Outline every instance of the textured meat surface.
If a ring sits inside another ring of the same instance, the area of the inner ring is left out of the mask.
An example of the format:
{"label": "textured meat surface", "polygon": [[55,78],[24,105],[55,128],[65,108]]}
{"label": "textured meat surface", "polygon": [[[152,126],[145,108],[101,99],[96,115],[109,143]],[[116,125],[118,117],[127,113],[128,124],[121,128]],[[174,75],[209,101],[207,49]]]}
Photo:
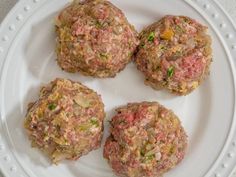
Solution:
{"label": "textured meat surface", "polygon": [[149,26],[140,33],[140,44],[135,61],[139,70],[143,72],[146,78],[146,84],[151,86],[155,89],[160,89],[164,88],[170,90],[170,91],[180,95],[186,95],[198,87],[209,73],[209,69],[212,59],[211,40],[210,36],[206,32],[207,28],[191,18],[183,16],[166,16],[159,21]]}
{"label": "textured meat surface", "polygon": [[97,93],[78,82],[74,82],[70,80],[62,79],[57,79],[41,89],[39,98],[36,102],[29,104],[29,108],[25,120],[25,127],[33,147],[37,147],[49,155],[53,163],[57,163],[62,160],[67,159],[75,160],[91,151],[100,147],[103,131],[103,121],[105,116],[103,104],[101,98]]}
{"label": "textured meat surface", "polygon": [[116,174],[122,177],[144,177],[163,176],[161,175],[174,167],[183,159],[186,152],[187,142],[187,136],[177,116],[172,111],[167,109],[158,103],[156,102],[144,102],[140,103],[131,103],[126,106],[117,109],[117,114],[111,119],[111,134],[106,141],[104,149],[104,157],[106,158]]}
{"label": "textured meat surface", "polygon": [[82,2],[75,1],[61,12],[57,18],[56,22],[57,42],[57,49],[58,63],[63,70],[70,72],[79,72],[85,75],[96,77],[113,77],[126,66],[126,64],[130,62],[134,52],[139,42],[137,33],[132,25],[130,25],[122,11],[109,2],[104,0],[86,0]]}

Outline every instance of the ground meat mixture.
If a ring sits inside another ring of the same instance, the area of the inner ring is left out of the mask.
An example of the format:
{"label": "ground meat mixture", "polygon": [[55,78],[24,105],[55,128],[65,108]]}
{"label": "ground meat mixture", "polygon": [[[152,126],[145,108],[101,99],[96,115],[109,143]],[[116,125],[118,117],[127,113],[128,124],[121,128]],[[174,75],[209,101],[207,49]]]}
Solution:
{"label": "ground meat mixture", "polygon": [[174,167],[183,159],[186,152],[187,142],[187,136],[178,118],[172,111],[167,109],[158,103],[156,102],[143,102],[141,103],[132,103],[120,108],[116,110],[117,114],[111,119],[111,134],[106,141],[104,149],[104,157],[106,158],[116,174],[121,177],[158,177],[169,170]]}
{"label": "ground meat mixture", "polygon": [[74,82],[70,80],[62,79],[57,79],[41,89],[39,98],[36,102],[29,104],[29,106],[24,125],[27,131],[29,138],[32,142],[32,146],[40,149],[49,155],[53,163],[57,163],[62,160],[65,159],[75,160],[91,151],[100,147],[103,133],[103,121],[105,116],[103,104],[101,98],[97,93],[78,82]]}
{"label": "ground meat mixture", "polygon": [[107,77],[113,77],[126,66],[126,64],[130,62],[134,52],[139,42],[137,33],[132,25],[130,25],[122,11],[108,1],[104,0],[93,0],[75,1],[60,13],[56,20],[57,44],[57,49],[58,63],[63,70],[70,72],[79,72],[85,75],[102,78]]}
{"label": "ground meat mixture", "polygon": [[210,36],[206,32],[207,28],[191,18],[183,16],[166,16],[159,21],[149,26],[140,33],[140,44],[135,61],[139,70],[143,72],[146,78],[146,84],[151,86],[155,89],[160,89],[164,88],[179,95],[184,95],[188,94],[199,86],[209,73],[209,67],[212,60],[211,40]]}

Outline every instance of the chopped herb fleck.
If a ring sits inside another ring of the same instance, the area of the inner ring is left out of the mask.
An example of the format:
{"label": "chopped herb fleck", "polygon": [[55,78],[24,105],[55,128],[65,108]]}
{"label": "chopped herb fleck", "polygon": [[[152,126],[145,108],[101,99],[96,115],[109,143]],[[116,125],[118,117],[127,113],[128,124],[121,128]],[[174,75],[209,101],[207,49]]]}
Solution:
{"label": "chopped herb fleck", "polygon": [[175,150],[174,146],[173,145],[170,149],[169,153],[172,154],[173,154]]}
{"label": "chopped herb fleck", "polygon": [[131,52],[130,53],[129,51],[128,56],[130,59],[133,55],[133,53]]}
{"label": "chopped herb fleck", "polygon": [[160,70],[161,68],[160,64],[159,66],[158,64],[155,69],[156,70]]}
{"label": "chopped herb fleck", "polygon": [[78,125],[78,129],[81,131],[86,131],[90,129],[90,125],[88,124],[83,124],[79,126]]}
{"label": "chopped herb fleck", "polygon": [[100,53],[100,57],[103,59],[107,59],[108,57],[109,56],[105,53]]}
{"label": "chopped herb fleck", "polygon": [[177,51],[175,54],[176,57],[178,57],[182,56],[182,52],[181,51]]}
{"label": "chopped herb fleck", "polygon": [[174,72],[174,67],[172,66],[168,68],[167,73],[167,74],[169,78],[173,76]]}
{"label": "chopped herb fleck", "polygon": [[48,105],[48,109],[50,110],[53,110],[57,107],[56,104],[52,103]]}
{"label": "chopped herb fleck", "polygon": [[145,43],[141,43],[140,46],[142,48],[146,47],[145,46]]}
{"label": "chopped herb fleck", "polygon": [[180,33],[184,32],[183,31],[183,29],[178,25],[176,25],[176,31]]}
{"label": "chopped herb fleck", "polygon": [[167,49],[165,45],[161,44],[159,46],[160,50],[166,50]]}
{"label": "chopped herb fleck", "polygon": [[98,122],[97,118],[92,118],[90,121],[91,124],[97,127],[99,126],[99,122]]}
{"label": "chopped herb fleck", "polygon": [[189,23],[189,19],[188,18],[184,18],[183,21],[187,23]]}
{"label": "chopped herb fleck", "polygon": [[153,42],[155,38],[155,33],[153,32],[151,32],[148,37],[148,41],[151,42]]}
{"label": "chopped herb fleck", "polygon": [[96,21],[96,24],[95,24],[97,28],[102,28],[103,27],[102,23],[101,23],[98,21]]}
{"label": "chopped herb fleck", "polygon": [[145,156],[145,150],[143,149],[142,148],[140,152],[141,156]]}
{"label": "chopped herb fleck", "polygon": [[154,159],[155,155],[153,153],[152,155],[146,156],[145,159],[146,161],[150,161]]}
{"label": "chopped herb fleck", "polygon": [[126,121],[125,120],[121,120],[120,119],[119,124],[123,124],[121,125],[126,124]]}

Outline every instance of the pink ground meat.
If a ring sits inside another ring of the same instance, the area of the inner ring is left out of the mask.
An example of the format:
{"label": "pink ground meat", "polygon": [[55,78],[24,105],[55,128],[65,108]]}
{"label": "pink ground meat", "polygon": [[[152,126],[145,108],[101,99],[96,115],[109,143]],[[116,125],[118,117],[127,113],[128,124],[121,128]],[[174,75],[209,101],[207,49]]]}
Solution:
{"label": "pink ground meat", "polygon": [[111,134],[106,141],[104,149],[104,156],[107,160],[116,174],[121,177],[145,177],[162,176],[164,173],[173,168],[183,159],[186,152],[187,142],[187,136],[177,116],[171,111],[162,106],[156,102],[143,102],[141,103],[131,103],[126,106],[117,109],[117,114],[111,119]]}
{"label": "pink ground meat", "polygon": [[29,104],[29,108],[26,117],[24,126],[25,126],[28,135],[33,147],[37,147],[46,153],[51,158],[52,162],[56,164],[60,161],[66,159],[71,160],[75,160],[95,149],[100,148],[103,131],[103,121],[105,116],[103,104],[101,98],[97,93],[78,82],[74,82],[66,79],[57,79],[41,89],[39,98],[36,102]]}
{"label": "pink ground meat", "polygon": [[111,2],[104,0],[86,0],[82,2],[73,1],[68,7],[61,11],[56,21],[57,43],[57,53],[59,66],[64,70],[70,72],[79,72],[85,75],[96,77],[114,77],[117,73],[125,68],[126,64],[130,62],[137,45],[139,44],[138,35],[133,26],[129,24],[129,23],[122,11],[115,6]]}
{"label": "pink ground meat", "polygon": [[210,36],[206,32],[207,28],[191,18],[183,16],[166,16],[159,21],[149,26],[142,31],[140,35],[140,44],[135,60],[138,69],[143,72],[146,78],[146,84],[149,85],[158,90],[163,88],[180,95],[187,95],[199,86],[209,73],[210,64],[212,60],[211,40]]}

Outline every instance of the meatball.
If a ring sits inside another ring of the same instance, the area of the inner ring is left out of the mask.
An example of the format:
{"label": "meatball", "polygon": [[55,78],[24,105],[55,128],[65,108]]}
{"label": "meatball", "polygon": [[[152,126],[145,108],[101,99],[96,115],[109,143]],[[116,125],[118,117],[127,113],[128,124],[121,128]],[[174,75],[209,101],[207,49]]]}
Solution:
{"label": "meatball", "polygon": [[123,70],[126,64],[130,62],[139,42],[137,33],[132,25],[130,25],[122,11],[108,1],[102,0],[87,0],[83,1],[75,1],[61,12],[57,18],[56,22],[57,42],[57,60],[60,67],[67,72],[79,72],[87,76],[91,76],[101,78],[110,77],[114,77],[119,71]]}
{"label": "meatball", "polygon": [[140,33],[140,44],[135,61],[139,70],[143,72],[146,78],[145,83],[157,90],[164,88],[178,95],[187,95],[199,86],[209,73],[209,68],[212,60],[211,39],[207,32],[207,28],[191,18],[183,16],[166,16],[159,21],[149,26]]}
{"label": "meatball", "polygon": [[57,79],[41,89],[39,98],[36,102],[29,104],[29,106],[24,125],[27,131],[29,138],[32,142],[32,146],[40,149],[49,155],[53,163],[57,164],[60,161],[66,159],[71,160],[75,160],[95,149],[100,148],[103,131],[103,121],[105,116],[103,104],[101,98],[97,93],[78,82],[74,82],[66,79]]}
{"label": "meatball", "polygon": [[144,177],[163,176],[161,175],[174,167],[183,159],[186,152],[187,142],[187,136],[177,116],[171,111],[156,102],[143,102],[141,103],[133,103],[121,108],[117,109],[117,115],[114,116],[111,121],[111,134],[106,141],[104,149],[104,158],[106,158],[116,174],[121,177]]}

